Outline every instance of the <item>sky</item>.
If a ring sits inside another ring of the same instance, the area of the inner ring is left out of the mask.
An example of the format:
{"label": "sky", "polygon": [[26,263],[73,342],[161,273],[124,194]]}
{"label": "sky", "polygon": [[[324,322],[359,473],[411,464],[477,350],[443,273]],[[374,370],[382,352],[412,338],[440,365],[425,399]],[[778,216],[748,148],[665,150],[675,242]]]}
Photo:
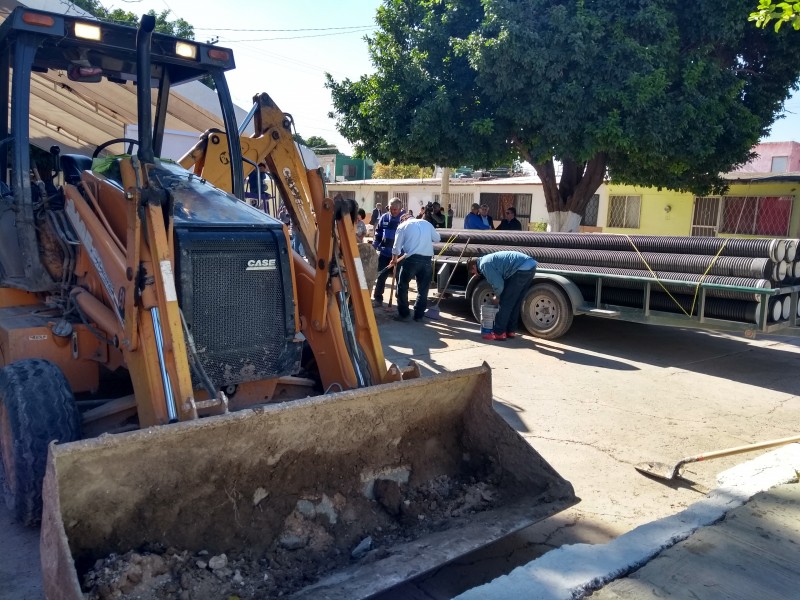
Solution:
{"label": "sky", "polygon": [[319,136],[347,153],[353,148],[336,130],[334,121],[327,116],[332,107],[330,93],[324,86],[326,71],[338,82],[345,78],[355,79],[372,71],[364,36],[375,29],[374,15],[381,0],[228,0],[224,2],[203,2],[199,0],[100,0],[108,8],[119,8],[139,14],[152,9],[158,11],[171,10],[170,20],[181,17],[194,27],[196,40],[205,42],[218,37],[218,45],[233,49],[237,68],[226,75],[234,102],[246,110],[251,107],[253,95],[264,92],[268,93],[283,111],[293,116],[297,133],[304,137]]}
{"label": "sky", "polygon": [[[376,29],[374,17],[381,0],[229,0],[225,2],[202,2],[198,0],[101,0],[106,8],[121,8],[138,14],[153,9],[157,11],[171,10],[171,19],[181,18],[193,25],[198,42],[218,38],[219,45],[233,48],[237,69],[228,73],[229,86],[235,103],[248,110],[252,103],[252,96],[266,91],[282,110],[293,115],[297,131],[302,137],[319,136],[348,154],[353,148],[336,130],[334,121],[327,116],[332,107],[329,91],[324,87],[326,71],[337,81],[347,78],[354,80],[373,71],[364,36]],[[784,113],[786,117],[777,121],[765,141],[800,141],[800,92],[787,101]]]}

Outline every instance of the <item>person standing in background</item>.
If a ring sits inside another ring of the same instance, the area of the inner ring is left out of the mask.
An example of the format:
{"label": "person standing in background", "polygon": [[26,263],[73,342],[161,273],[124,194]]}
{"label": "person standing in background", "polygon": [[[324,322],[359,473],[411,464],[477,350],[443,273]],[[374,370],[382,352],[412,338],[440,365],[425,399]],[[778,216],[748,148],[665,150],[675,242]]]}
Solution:
{"label": "person standing in background", "polygon": [[373,292],[373,307],[382,307],[385,285],[390,269],[386,269],[392,260],[392,249],[397,228],[400,223],[400,218],[403,211],[401,199],[393,197],[388,204],[389,212],[383,214],[378,221],[374,236],[373,246],[379,250],[378,269],[378,274]]}
{"label": "person standing in background", "polygon": [[447,213],[447,221],[445,227],[448,228],[452,228],[453,224],[454,212],[451,204],[448,204]]}
{"label": "person standing in background", "polygon": [[486,340],[503,341],[516,336],[523,298],[534,277],[538,261],[527,255],[516,251],[500,251],[485,255],[477,259],[470,259],[467,264],[469,274],[483,276],[494,290],[493,304],[499,304],[499,309],[495,317],[493,331],[482,336]]}
{"label": "person standing in background", "polygon": [[377,227],[377,222],[381,215],[381,204],[377,203],[371,214],[370,224],[374,227]]}
{"label": "person standing in background", "polygon": [[466,217],[464,223],[464,229],[487,230],[491,228],[485,223],[479,214],[480,209],[480,205],[473,202],[470,213]]}
{"label": "person standing in background", "polygon": [[363,208],[359,208],[357,212],[357,218],[355,224],[355,232],[357,243],[363,243],[365,237],[367,233],[367,229],[366,224],[364,220],[366,218],[366,214]]}
{"label": "person standing in background", "polygon": [[483,224],[485,229],[491,230],[494,229],[493,220],[491,215],[489,215],[488,210],[489,210],[488,205],[480,205],[480,210],[479,215]]}
{"label": "person standing in background", "polygon": [[397,305],[398,313],[394,320],[403,321],[410,321],[412,316],[408,303],[408,292],[411,279],[416,279],[417,295],[414,307],[413,320],[422,323],[427,306],[427,297],[432,277],[432,260],[434,252],[433,243],[441,240],[440,235],[431,223],[426,220],[405,216],[397,229],[393,246],[391,264],[397,265],[400,254],[405,255],[399,266],[397,292]]}
{"label": "person standing in background", "polygon": [[446,218],[441,209],[441,205],[437,202],[433,202],[430,206],[430,210],[426,209],[424,218],[436,228],[441,228],[446,227]]}
{"label": "person standing in background", "polygon": [[498,226],[496,230],[503,230],[520,231],[522,230],[522,226],[520,221],[516,219],[516,209],[513,207],[508,207],[505,211],[505,217]]}

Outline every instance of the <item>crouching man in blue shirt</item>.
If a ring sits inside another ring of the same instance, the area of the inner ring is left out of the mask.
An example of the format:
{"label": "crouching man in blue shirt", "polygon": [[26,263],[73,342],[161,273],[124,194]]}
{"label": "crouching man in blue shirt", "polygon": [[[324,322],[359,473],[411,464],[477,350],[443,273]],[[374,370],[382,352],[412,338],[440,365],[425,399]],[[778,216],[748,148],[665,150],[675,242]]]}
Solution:
{"label": "crouching man in blue shirt", "polygon": [[524,253],[513,251],[499,251],[468,261],[468,268],[471,275],[483,275],[494,290],[493,304],[499,304],[499,309],[494,321],[493,332],[485,334],[481,337],[488,340],[502,341],[516,336],[523,297],[532,282],[537,264],[536,260]]}

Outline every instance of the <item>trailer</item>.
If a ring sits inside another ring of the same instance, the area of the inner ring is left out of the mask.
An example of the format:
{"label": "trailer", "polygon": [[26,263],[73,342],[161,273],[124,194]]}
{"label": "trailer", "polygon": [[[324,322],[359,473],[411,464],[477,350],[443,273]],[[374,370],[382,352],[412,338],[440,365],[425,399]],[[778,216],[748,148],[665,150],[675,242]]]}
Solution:
{"label": "trailer", "polygon": [[[679,280],[586,271],[559,265],[541,265],[537,268],[522,303],[520,321],[532,336],[551,341],[569,332],[575,316],[587,316],[633,322],[733,333],[753,338],[758,334],[775,334],[800,335],[800,306],[798,302],[800,284],[795,279],[792,285],[758,287],[712,283],[701,280],[695,283]],[[434,288],[439,294],[466,298],[476,321],[480,321],[481,306],[492,301],[493,291],[488,282],[480,276],[470,277],[466,267],[467,260],[449,256],[439,256],[434,259]],[[728,299],[727,304],[722,304],[719,299]]]}

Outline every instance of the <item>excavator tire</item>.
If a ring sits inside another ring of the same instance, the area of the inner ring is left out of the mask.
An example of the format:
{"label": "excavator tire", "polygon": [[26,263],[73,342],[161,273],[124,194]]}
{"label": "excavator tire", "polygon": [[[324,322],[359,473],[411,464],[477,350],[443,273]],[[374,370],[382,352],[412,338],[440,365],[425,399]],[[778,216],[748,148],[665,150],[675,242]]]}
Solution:
{"label": "excavator tire", "polygon": [[40,359],[26,359],[11,364],[0,370],[0,467],[6,504],[13,513],[15,520],[27,526],[35,526],[40,522],[42,507],[42,482],[44,477],[49,443],[53,441],[68,442],[80,439],[80,415],[68,383],[60,369],[53,363]]}

